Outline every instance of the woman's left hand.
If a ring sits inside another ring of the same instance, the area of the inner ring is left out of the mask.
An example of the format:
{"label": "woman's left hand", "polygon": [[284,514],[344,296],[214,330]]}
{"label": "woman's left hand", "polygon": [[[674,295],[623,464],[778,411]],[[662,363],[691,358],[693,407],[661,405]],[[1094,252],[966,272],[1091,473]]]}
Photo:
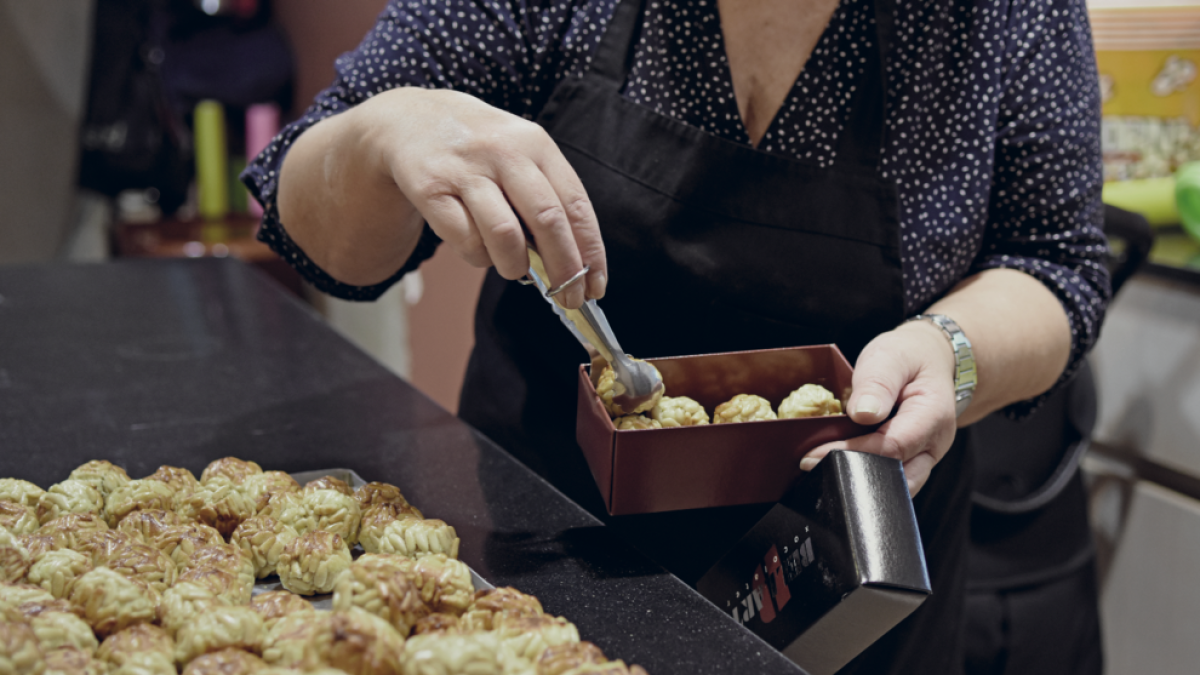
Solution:
{"label": "woman's left hand", "polygon": [[[852,420],[863,425],[883,424],[870,434],[823,445],[809,452],[801,462],[801,469],[810,470],[832,449],[846,449],[870,453],[898,459],[902,462],[911,495],[915,495],[926,482],[934,466],[948,451],[955,437],[956,425],[954,390],[954,354],[949,342],[939,328],[926,321],[904,323],[895,329],[879,335],[865,347],[858,359],[853,377],[853,391],[846,408]],[[887,419],[894,407],[897,414]]]}

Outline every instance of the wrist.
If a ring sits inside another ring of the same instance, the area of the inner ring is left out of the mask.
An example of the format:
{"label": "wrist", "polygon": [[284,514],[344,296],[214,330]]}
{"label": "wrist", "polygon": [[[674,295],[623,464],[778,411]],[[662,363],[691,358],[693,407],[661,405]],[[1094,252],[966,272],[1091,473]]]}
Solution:
{"label": "wrist", "polygon": [[956,417],[960,417],[970,405],[973,398],[978,379],[978,376],[973,349],[970,341],[958,325],[949,317],[938,314],[917,315],[906,320],[903,325],[925,325],[935,328],[941,333],[952,354],[952,381],[954,389]]}
{"label": "wrist", "polygon": [[382,99],[391,92],[384,92],[337,116],[344,118],[344,124],[339,130],[337,148],[339,164],[343,162],[359,167],[361,171],[360,175],[370,181],[370,186],[376,190],[388,186],[395,186],[389,149],[393,145],[388,127],[381,123],[390,106]]}
{"label": "wrist", "polygon": [[[394,121],[406,118],[403,100],[411,95],[410,89],[424,91],[411,87],[402,87],[381,93],[337,116],[346,120],[337,130],[336,144],[324,167],[326,179],[340,183],[334,194],[345,200],[338,208],[347,213],[358,212],[362,222],[380,224],[383,229],[390,230],[398,225],[406,232],[413,229],[418,235],[423,226],[424,220],[404,191],[400,181],[402,168],[394,163],[406,154],[396,149],[407,147],[407,140]],[[343,228],[354,220],[344,218]]]}
{"label": "wrist", "polygon": [[920,353],[927,354],[936,354],[932,359],[933,367],[940,373],[945,373],[948,378],[953,379],[956,361],[953,347],[939,327],[927,321],[909,321],[900,324],[894,330],[898,333],[909,336],[911,340],[919,341],[923,347]]}

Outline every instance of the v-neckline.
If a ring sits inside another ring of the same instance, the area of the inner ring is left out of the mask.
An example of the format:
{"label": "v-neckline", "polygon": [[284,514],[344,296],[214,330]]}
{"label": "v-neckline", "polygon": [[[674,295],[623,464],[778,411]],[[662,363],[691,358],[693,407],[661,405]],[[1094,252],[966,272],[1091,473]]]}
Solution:
{"label": "v-neckline", "polygon": [[732,111],[726,113],[729,118],[736,120],[737,141],[756,150],[770,152],[762,148],[773,138],[773,133],[786,113],[799,114],[805,101],[798,91],[806,77],[812,74],[810,67],[815,57],[827,52],[845,18],[845,10],[856,0],[839,0],[828,22],[779,106],[773,113],[758,142],[752,142],[749,129],[743,116],[737,98],[737,93],[727,48],[720,7],[717,0],[711,0],[716,15],[717,27],[715,36],[717,52],[721,55],[719,68],[723,82],[727,87],[730,95],[727,104],[732,106]]}

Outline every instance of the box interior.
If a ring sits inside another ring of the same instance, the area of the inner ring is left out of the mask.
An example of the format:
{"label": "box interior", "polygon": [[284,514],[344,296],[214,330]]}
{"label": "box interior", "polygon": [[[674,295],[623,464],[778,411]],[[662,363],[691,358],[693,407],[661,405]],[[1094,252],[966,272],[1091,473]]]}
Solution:
{"label": "box interior", "polygon": [[[584,365],[580,367],[577,436],[611,515],[618,515],[778,501],[799,472],[798,463],[803,454],[818,444],[865,433],[870,429],[854,424],[846,415],[633,431],[616,431],[598,398]],[[834,345],[813,346],[695,356],[649,359],[663,374],[667,396],[687,395],[700,403],[711,413],[716,406],[742,392],[764,396],[776,407],[792,391],[809,382],[824,386],[845,402],[851,390],[852,368]]]}
{"label": "box interior", "polygon": [[648,359],[662,374],[668,396],[688,396],[700,403],[711,414],[715,407],[738,394],[754,394],[767,399],[775,409],[794,390],[805,384],[818,384],[828,389],[845,404],[851,392],[851,368],[843,355],[830,344],[812,347],[727,353],[707,355]]}

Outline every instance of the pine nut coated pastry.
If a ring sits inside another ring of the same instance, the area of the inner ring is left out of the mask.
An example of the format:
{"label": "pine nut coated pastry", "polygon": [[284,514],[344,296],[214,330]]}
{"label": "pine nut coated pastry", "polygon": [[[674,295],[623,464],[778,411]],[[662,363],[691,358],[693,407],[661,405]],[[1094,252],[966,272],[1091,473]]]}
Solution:
{"label": "pine nut coated pastry", "polygon": [[780,419],[814,417],[838,414],[842,413],[842,406],[840,401],[826,388],[816,384],[805,384],[789,394],[779,407],[779,415]]}
{"label": "pine nut coated pastry", "polygon": [[713,416],[713,424],[732,423],[777,419],[776,413],[772,409],[770,402],[764,398],[751,394],[738,394],[728,401],[717,406]]}

